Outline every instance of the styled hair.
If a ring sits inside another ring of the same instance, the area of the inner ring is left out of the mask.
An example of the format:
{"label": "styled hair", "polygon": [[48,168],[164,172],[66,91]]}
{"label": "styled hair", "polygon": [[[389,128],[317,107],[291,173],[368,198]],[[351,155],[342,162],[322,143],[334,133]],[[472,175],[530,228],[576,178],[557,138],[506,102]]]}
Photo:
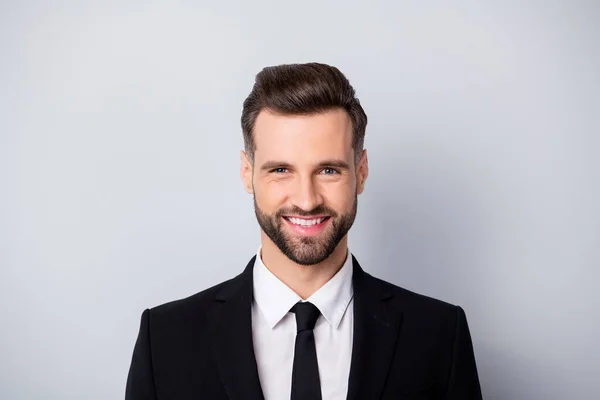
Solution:
{"label": "styled hair", "polygon": [[319,63],[307,63],[303,64],[287,64],[267,67],[257,74],[252,91],[244,101],[241,122],[245,151],[253,163],[256,147],[253,132],[256,119],[260,112],[265,109],[281,115],[307,115],[339,108],[347,112],[351,120],[353,131],[352,145],[358,162],[362,151],[367,122],[367,117],[349,81],[336,67]]}

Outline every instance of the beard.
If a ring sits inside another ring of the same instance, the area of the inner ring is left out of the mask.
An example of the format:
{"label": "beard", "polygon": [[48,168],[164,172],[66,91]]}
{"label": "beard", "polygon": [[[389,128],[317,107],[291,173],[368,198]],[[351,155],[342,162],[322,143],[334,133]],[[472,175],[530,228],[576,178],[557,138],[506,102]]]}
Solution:
{"label": "beard", "polygon": [[[357,211],[357,196],[355,195],[354,204],[349,212],[339,215],[335,211],[324,206],[319,206],[309,212],[303,210],[297,207],[286,209],[280,209],[273,214],[264,213],[258,205],[254,195],[254,204],[255,212],[259,225],[268,237],[275,243],[282,253],[295,263],[302,265],[315,265],[327,259],[346,235],[354,223]],[[316,236],[294,236],[285,231],[283,217],[285,215],[293,215],[305,217],[328,215],[331,221],[325,231]]]}

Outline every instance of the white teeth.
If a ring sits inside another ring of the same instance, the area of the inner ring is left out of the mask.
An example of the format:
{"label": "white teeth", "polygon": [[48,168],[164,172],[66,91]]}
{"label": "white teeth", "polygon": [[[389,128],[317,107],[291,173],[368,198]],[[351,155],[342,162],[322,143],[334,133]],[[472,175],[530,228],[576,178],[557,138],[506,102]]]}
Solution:
{"label": "white teeth", "polygon": [[326,218],[320,218],[309,220],[297,218],[289,217],[288,220],[294,224],[304,226],[306,227],[315,225],[321,223]]}

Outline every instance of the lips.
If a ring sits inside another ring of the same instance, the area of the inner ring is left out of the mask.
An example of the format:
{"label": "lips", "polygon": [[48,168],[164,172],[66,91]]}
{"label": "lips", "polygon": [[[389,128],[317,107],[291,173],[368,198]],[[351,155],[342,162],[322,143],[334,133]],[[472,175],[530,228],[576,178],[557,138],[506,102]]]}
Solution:
{"label": "lips", "polygon": [[330,217],[326,217],[328,216],[309,218],[305,218],[286,216],[288,217],[283,217],[288,221],[292,223],[292,224],[304,227],[309,227],[320,224]]}
{"label": "lips", "polygon": [[313,236],[317,235],[323,231],[328,224],[331,217],[327,216],[313,217],[309,218],[288,216],[283,217],[290,229],[296,233],[303,236]]}

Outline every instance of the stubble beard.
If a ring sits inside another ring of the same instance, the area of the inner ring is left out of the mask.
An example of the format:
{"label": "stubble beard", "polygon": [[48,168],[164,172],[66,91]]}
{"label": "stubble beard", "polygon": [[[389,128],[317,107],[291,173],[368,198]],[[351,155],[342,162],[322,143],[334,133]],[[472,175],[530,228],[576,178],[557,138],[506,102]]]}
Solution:
{"label": "stubble beard", "polygon": [[[301,265],[315,265],[327,259],[334,251],[353,225],[356,216],[358,200],[356,194],[351,211],[341,215],[326,207],[320,206],[308,212],[298,208],[286,209],[281,209],[271,215],[263,212],[258,205],[254,195],[254,205],[256,217],[261,228],[265,233],[276,245],[284,255],[294,262]],[[324,215],[330,216],[329,227],[318,236],[292,236],[284,230],[284,215],[295,215],[305,217]]]}

